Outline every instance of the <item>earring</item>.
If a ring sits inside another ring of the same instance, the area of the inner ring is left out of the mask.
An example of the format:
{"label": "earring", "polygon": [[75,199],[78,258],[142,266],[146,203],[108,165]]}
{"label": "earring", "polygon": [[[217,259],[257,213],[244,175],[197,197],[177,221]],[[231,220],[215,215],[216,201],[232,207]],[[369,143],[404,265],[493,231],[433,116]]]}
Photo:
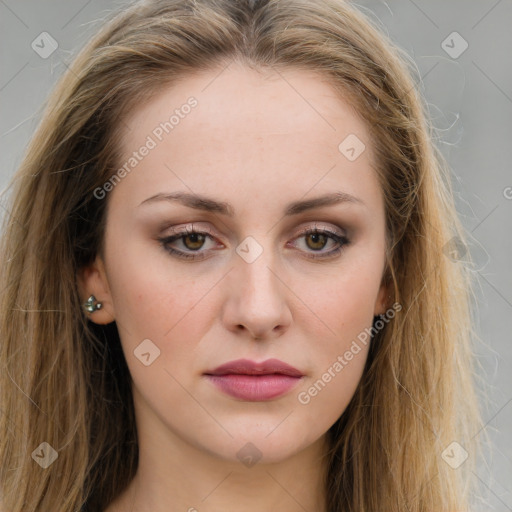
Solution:
{"label": "earring", "polygon": [[91,295],[86,302],[82,305],[85,310],[89,313],[92,313],[102,308],[102,303],[98,302],[95,297],[94,295]]}

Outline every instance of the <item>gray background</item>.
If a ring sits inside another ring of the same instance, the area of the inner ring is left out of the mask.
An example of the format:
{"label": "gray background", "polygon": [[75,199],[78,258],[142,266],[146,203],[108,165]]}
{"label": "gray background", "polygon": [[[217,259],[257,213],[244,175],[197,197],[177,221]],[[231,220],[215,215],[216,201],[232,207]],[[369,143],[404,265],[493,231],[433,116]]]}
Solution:
{"label": "gray background", "polygon": [[[488,396],[484,403],[484,421],[482,432],[489,433],[493,448],[486,450],[487,460],[476,469],[482,488],[482,498],[474,507],[475,511],[512,511],[512,283],[512,171],[512,0],[429,0],[399,0],[393,1],[361,0],[356,4],[385,29],[391,38],[413,58],[418,69],[419,85],[428,102],[431,115],[439,135],[439,145],[453,170],[452,176],[458,210],[464,224],[472,236],[470,251],[476,263],[475,275],[478,306],[477,331],[482,341],[477,351]],[[6,184],[21,161],[22,152],[36,125],[46,96],[75,53],[97,29],[104,15],[126,3],[122,1],[65,0],[0,0],[0,215],[5,213]],[[45,30],[58,42],[58,49],[48,58],[40,57],[30,45]],[[454,54],[463,48],[464,40],[469,46],[459,57]],[[450,36],[455,30],[462,38]]]}

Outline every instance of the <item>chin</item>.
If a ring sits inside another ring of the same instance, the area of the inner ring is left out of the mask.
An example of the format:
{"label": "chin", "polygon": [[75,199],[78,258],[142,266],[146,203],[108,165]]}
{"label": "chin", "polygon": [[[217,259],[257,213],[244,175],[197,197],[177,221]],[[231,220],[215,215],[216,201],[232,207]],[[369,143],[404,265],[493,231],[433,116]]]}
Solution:
{"label": "chin", "polygon": [[278,463],[298,454],[319,441],[323,433],[316,434],[309,432],[299,431],[279,425],[282,418],[271,426],[266,424],[246,426],[246,428],[228,429],[233,438],[226,434],[219,437],[201,440],[200,447],[214,456],[224,460],[243,464],[248,467],[258,464],[269,464]]}

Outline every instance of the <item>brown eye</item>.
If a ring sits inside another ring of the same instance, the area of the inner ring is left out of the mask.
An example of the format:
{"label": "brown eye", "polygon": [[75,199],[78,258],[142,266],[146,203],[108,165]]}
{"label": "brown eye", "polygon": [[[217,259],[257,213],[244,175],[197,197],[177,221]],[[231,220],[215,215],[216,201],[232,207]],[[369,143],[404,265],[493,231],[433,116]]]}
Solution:
{"label": "brown eye", "polygon": [[187,249],[192,250],[197,250],[201,248],[204,244],[206,238],[203,234],[199,233],[191,233],[186,235],[182,236],[183,243]]}
{"label": "brown eye", "polygon": [[306,244],[309,248],[315,250],[319,250],[323,249],[326,245],[328,241],[328,237],[321,233],[310,233],[305,236]]}
{"label": "brown eye", "polygon": [[[350,241],[345,235],[323,228],[316,227],[313,229],[305,229],[301,231],[296,239],[300,243],[292,244],[292,246],[300,249],[308,258],[317,260],[333,258],[339,256],[346,246],[350,245]],[[330,251],[325,249],[330,247]]]}
{"label": "brown eye", "polygon": [[211,246],[208,252],[208,240],[213,243],[215,237],[211,234],[209,230],[201,231],[195,231],[193,227],[164,238],[159,238],[158,240],[163,248],[174,257],[192,261],[198,261],[207,258],[214,250]]}

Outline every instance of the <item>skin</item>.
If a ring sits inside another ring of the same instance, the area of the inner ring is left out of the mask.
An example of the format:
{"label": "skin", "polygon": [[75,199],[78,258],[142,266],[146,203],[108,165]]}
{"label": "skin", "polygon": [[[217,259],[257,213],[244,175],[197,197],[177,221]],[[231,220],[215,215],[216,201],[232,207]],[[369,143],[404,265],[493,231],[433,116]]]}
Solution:
{"label": "skin", "polygon": [[[345,410],[362,376],[369,346],[365,347],[307,404],[299,403],[298,394],[309,389],[365,329],[371,327],[374,315],[386,312],[388,293],[381,281],[385,265],[385,205],[373,166],[369,136],[362,120],[320,75],[305,70],[255,71],[233,61],[227,68],[197,73],[168,88],[127,114],[123,150],[128,158],[164,119],[194,95],[199,104],[109,193],[104,255],[79,273],[79,286],[84,300],[93,293],[104,307],[89,317],[100,325],[116,320],[132,380],[140,453],[139,471],[126,491],[108,508],[108,512],[135,511],[283,511],[323,510],[326,432]],[[230,360],[245,358],[260,362],[272,357],[287,362],[305,374],[297,387],[283,396],[264,402],[248,402],[225,395],[202,374]],[[204,195],[231,205],[233,216],[197,210],[169,200],[142,202],[155,194],[178,191]],[[319,207],[291,216],[282,215],[288,203],[313,198],[336,191],[357,196],[364,204],[348,202]],[[212,237],[201,241],[181,238],[170,245],[177,250],[207,254],[206,259],[182,260],[168,253],[157,239],[191,226],[198,231],[209,230]],[[350,241],[339,254],[321,259],[310,258],[337,248],[336,240],[300,235],[300,229],[316,227],[347,235]],[[355,161],[349,161],[337,148],[348,134],[355,134],[367,147]],[[238,255],[235,249],[250,235],[264,251],[251,264]],[[146,367],[133,352],[147,338],[159,348],[161,355]],[[236,453],[250,441],[262,455],[252,468],[242,464]]]}

